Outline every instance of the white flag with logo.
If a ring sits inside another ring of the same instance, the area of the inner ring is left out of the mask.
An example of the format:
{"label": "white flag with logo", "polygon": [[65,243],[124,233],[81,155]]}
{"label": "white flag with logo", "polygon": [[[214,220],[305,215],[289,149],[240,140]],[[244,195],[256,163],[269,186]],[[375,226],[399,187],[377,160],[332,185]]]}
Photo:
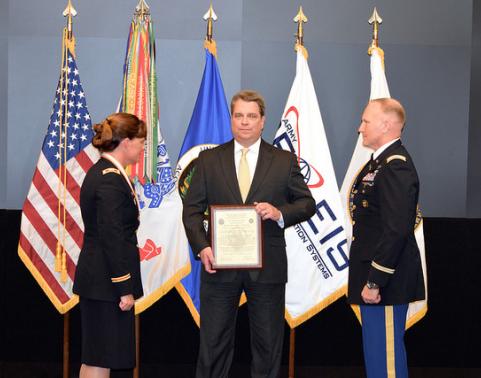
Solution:
{"label": "white flag with logo", "polygon": [[324,128],[314,87],[306,58],[307,51],[301,46],[297,53],[296,74],[281,121],[273,145],[296,154],[306,182],[316,202],[316,214],[309,220],[285,229],[288,263],[288,282],[286,288],[286,319],[292,329],[311,317],[346,293],[348,270],[348,255],[344,214],[340,201],[337,184]]}
{"label": "white flag with logo", "polygon": [[[348,243],[350,247],[352,235],[352,222],[349,206],[349,195],[354,181],[360,171],[370,158],[370,156],[373,151],[362,145],[362,136],[359,135],[354,152],[342,185],[341,192],[341,197],[346,219],[348,219],[346,226],[346,233],[348,237]],[[371,73],[371,85],[370,100],[381,98],[391,98],[385,74],[383,59],[384,54],[382,50],[378,48],[372,48],[370,65]],[[407,315],[406,329],[422,318],[427,313],[427,299],[426,300],[410,303]],[[420,222],[416,224],[415,235],[418,247],[420,251],[426,294],[427,298],[427,278],[423,227],[422,218],[419,218]],[[360,317],[357,306],[354,309],[358,317]]]}

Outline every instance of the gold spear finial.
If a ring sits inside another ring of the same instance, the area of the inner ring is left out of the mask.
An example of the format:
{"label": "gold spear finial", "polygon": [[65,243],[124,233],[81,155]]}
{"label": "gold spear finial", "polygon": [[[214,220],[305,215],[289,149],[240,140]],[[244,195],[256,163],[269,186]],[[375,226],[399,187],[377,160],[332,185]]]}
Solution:
{"label": "gold spear finial", "polygon": [[62,13],[64,17],[67,17],[67,24],[68,38],[72,40],[72,17],[75,17],[77,14],[77,12],[73,6],[71,2],[71,0],[68,0],[68,3],[65,9]]}
{"label": "gold spear finial", "polygon": [[211,1],[208,11],[204,14],[203,19],[208,22],[207,23],[207,30],[205,39],[204,43],[204,47],[209,50],[212,55],[217,56],[216,53],[216,43],[214,39],[213,38],[213,22],[217,20],[218,18],[214,10]]}
{"label": "gold spear finial", "polygon": [[381,17],[379,15],[375,6],[372,15],[369,20],[368,19],[369,24],[373,25],[373,35],[371,44],[371,48],[375,48],[379,47],[379,26],[383,21]]}
{"label": "gold spear finial", "polygon": [[298,14],[293,18],[293,21],[298,24],[297,32],[296,37],[295,51],[301,50],[307,60],[308,54],[307,50],[304,46],[303,37],[304,37],[303,30],[303,23],[309,22],[306,16],[303,11],[302,6],[300,6]]}
{"label": "gold spear finial", "polygon": [[58,189],[57,196],[58,194],[57,215],[59,220],[58,224],[55,263],[54,269],[61,274],[60,280],[63,283],[67,282],[66,253],[65,247],[66,243],[66,194],[67,182],[66,167],[67,155],[66,148],[61,149],[61,145],[67,146],[68,132],[66,128],[66,117],[69,92],[68,87],[68,66],[69,62],[68,51],[75,57],[75,39],[72,28],[72,18],[78,15],[70,0],[68,0],[68,4],[62,14],[67,18],[67,26],[63,28],[62,49],[62,67],[60,83],[60,92],[64,106],[59,108],[59,148],[58,152],[61,157],[60,159]]}
{"label": "gold spear finial", "polygon": [[298,14],[294,17],[293,21],[297,23],[298,23],[298,28],[296,36],[296,44],[303,46],[303,23],[306,23],[308,20],[304,13],[303,12],[302,6],[300,6]]}
{"label": "gold spear finial", "polygon": [[146,0],[139,0],[139,2],[136,7],[135,10],[134,14],[134,18],[140,18],[142,19],[150,16],[150,8],[146,2],[144,1]]}
{"label": "gold spear finial", "polygon": [[217,15],[215,14],[211,1],[208,11],[204,14],[203,19],[208,22],[207,23],[207,27],[206,40],[211,41],[212,41],[213,33],[213,22],[217,20]]}

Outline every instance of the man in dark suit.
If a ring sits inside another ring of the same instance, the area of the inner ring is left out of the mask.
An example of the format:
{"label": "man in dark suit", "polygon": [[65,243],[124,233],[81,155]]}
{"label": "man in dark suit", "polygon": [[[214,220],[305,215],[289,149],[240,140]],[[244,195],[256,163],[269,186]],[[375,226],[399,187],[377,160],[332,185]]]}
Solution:
{"label": "man in dark suit", "polygon": [[419,191],[419,183],[417,173],[411,158],[401,142],[400,138],[405,122],[405,110],[397,100],[387,98],[370,101],[363,113],[359,131],[363,137],[363,145],[374,150],[371,160],[361,171],[356,179],[351,191],[351,213],[353,222],[353,234],[350,256],[348,299],[349,303],[360,305],[362,322],[365,365],[368,378],[408,377],[406,352],[403,341],[408,303],[425,298],[423,275],[420,256],[414,234],[417,218],[417,207]]}
{"label": "man in dark suit", "polygon": [[[276,148],[261,139],[265,118],[265,106],[262,97],[255,91],[242,91],[233,96],[231,103],[231,123],[234,140],[200,154],[189,190],[184,202],[183,220],[189,241],[194,253],[199,256],[204,266],[201,276],[200,303],[200,345],[196,377],[227,378],[232,361],[234,349],[235,323],[239,301],[242,291],[246,292],[250,327],[252,356],[251,377],[277,378],[280,368],[284,330],[285,284],[287,280],[287,258],[285,248],[284,229],[311,217],[315,211],[315,203],[300,171],[296,156],[291,153]],[[212,267],[215,261],[208,236],[203,225],[204,213],[210,205],[238,205],[253,204],[263,223],[263,267],[259,270],[216,270]]]}

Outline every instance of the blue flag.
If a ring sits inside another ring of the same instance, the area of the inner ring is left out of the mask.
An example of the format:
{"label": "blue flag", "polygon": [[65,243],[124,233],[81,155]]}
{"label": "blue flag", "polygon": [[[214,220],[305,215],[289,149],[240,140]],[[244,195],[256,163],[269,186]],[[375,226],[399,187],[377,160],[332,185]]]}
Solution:
{"label": "blue flag", "polygon": [[[220,75],[215,56],[215,51],[209,46],[206,50],[206,62],[201,84],[193,112],[179,156],[176,172],[179,192],[182,198],[186,195],[190,181],[195,169],[195,162],[200,152],[226,142],[232,139],[232,134],[230,124],[230,115]],[[176,288],[188,307],[196,323],[200,324],[199,312],[200,308],[200,274],[202,267],[200,261],[195,259],[192,251],[189,246],[191,266],[191,273],[180,281],[176,286]]]}

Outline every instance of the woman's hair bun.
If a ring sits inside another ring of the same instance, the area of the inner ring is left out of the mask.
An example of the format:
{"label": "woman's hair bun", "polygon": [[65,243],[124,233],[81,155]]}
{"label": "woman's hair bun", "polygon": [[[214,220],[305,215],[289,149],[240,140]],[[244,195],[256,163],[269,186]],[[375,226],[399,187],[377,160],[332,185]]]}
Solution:
{"label": "woman's hair bun", "polygon": [[112,129],[110,125],[110,121],[107,117],[102,123],[98,123],[93,126],[93,128],[96,133],[93,138],[92,143],[93,145],[101,150],[109,150],[109,146],[111,145],[112,141]]}
{"label": "woman's hair bun", "polygon": [[95,133],[92,142],[93,146],[103,152],[109,152],[114,150],[120,143],[125,138],[131,139],[136,138],[145,138],[147,132],[145,123],[133,114],[125,113],[115,113],[108,116],[105,120],[92,126]]}

